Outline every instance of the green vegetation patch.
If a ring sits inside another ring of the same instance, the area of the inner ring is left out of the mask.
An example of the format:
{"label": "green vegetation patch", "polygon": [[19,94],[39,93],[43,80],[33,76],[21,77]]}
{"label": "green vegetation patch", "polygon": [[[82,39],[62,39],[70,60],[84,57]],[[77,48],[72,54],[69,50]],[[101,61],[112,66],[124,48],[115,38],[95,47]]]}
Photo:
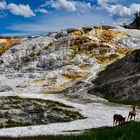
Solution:
{"label": "green vegetation patch", "polygon": [[130,105],[135,105],[140,106],[140,103],[137,101],[127,99],[123,100],[119,99],[113,99],[115,98],[108,96],[103,97],[110,102],[119,104]]}
{"label": "green vegetation patch", "polygon": [[79,112],[75,111],[73,107],[57,102],[49,100],[35,99],[23,98],[15,96],[9,96],[7,97],[0,97],[0,128],[16,127],[21,126],[39,125],[43,125],[53,123],[63,122],[67,122],[79,119],[84,119],[84,118]]}
{"label": "green vegetation patch", "polygon": [[123,126],[108,127],[104,127],[95,129],[87,130],[85,133],[77,135],[65,136],[43,136],[31,137],[15,138],[8,138],[10,137],[4,138],[5,137],[0,138],[0,140],[139,140],[140,138],[140,123],[134,122],[130,122],[130,123],[122,125]]}

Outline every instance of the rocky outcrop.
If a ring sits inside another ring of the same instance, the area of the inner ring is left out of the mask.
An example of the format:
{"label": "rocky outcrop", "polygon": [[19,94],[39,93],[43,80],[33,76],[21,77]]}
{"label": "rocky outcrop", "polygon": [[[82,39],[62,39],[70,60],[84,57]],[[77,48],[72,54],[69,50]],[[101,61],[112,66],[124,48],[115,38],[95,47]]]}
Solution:
{"label": "rocky outcrop", "polygon": [[103,97],[112,97],[118,99],[128,99],[138,101],[140,102],[140,50],[136,50],[134,51],[123,58],[108,66],[104,71],[100,72],[96,80],[93,81],[93,85],[91,89],[88,92],[88,93],[96,95]]}
{"label": "rocky outcrop", "polygon": [[6,85],[1,85],[1,82],[0,84],[0,92],[12,91],[13,90],[10,86]]}
{"label": "rocky outcrop", "polygon": [[[0,57],[0,72],[1,82],[5,84],[10,85],[14,92],[34,92],[53,93],[59,93],[67,88],[72,86],[77,81],[89,79],[96,76],[97,73],[102,67],[115,61],[119,58],[125,55],[126,53],[131,51],[131,48],[125,47],[123,44],[123,40],[119,43],[118,39],[123,39],[129,37],[123,32],[115,31],[110,27],[86,27],[82,28],[72,28],[50,33],[47,35],[40,36],[22,37],[19,42],[11,47],[6,49],[6,51],[2,51],[2,55]],[[24,85],[25,82],[27,86],[17,86],[20,85]],[[34,78],[30,78],[32,73]],[[6,40],[1,40],[1,42]]]}

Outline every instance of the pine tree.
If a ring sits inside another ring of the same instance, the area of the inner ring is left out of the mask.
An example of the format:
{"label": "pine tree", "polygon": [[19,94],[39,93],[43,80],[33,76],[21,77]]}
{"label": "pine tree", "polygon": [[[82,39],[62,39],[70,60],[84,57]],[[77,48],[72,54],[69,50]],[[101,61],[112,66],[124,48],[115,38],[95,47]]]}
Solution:
{"label": "pine tree", "polygon": [[140,12],[136,12],[135,14],[134,12],[134,18],[133,22],[128,25],[123,25],[123,27],[127,28],[136,29],[140,29]]}

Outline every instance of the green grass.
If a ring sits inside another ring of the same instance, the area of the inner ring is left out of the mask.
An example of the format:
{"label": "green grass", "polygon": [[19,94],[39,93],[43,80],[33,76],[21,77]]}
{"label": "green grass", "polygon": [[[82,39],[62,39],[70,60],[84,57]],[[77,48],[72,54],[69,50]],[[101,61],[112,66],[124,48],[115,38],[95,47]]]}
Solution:
{"label": "green grass", "polygon": [[[0,128],[6,128],[23,126],[40,125],[52,123],[65,122],[67,122],[79,119],[84,119],[86,118],[77,111],[73,110],[72,111],[73,107],[72,106],[68,106],[64,104],[57,102],[49,100],[36,99],[20,98],[22,97],[12,96],[8,96],[6,97],[0,97],[0,103],[1,101],[0,110],[0,120],[1,120],[0,124]],[[14,113],[10,112],[15,109],[15,108],[19,110]],[[27,118],[26,120],[26,115],[27,117],[29,113],[31,116],[31,118]],[[47,112],[45,111],[48,111],[46,116],[43,114]]]}
{"label": "green grass", "polygon": [[32,137],[16,138],[5,138],[1,137],[0,140],[139,140],[140,138],[140,123],[134,122],[132,122],[121,126],[111,127],[105,127],[96,129],[92,129],[87,131],[84,133],[80,135],[74,136],[44,136]]}
{"label": "green grass", "polygon": [[15,104],[20,103],[23,101],[29,101],[27,102],[34,101],[34,102],[38,101],[38,102],[47,104],[51,107],[52,106],[56,106],[56,105],[61,107],[72,108],[74,107],[70,106],[69,106],[59,102],[55,101],[41,99],[27,98],[23,98],[16,96],[9,96],[5,97],[0,97],[0,99],[7,100],[11,100],[12,104],[17,103]]}
{"label": "green grass", "polygon": [[140,106],[140,103],[138,101],[130,100],[125,99],[127,100],[117,99],[113,99],[115,98],[108,96],[103,97],[106,99],[110,102],[111,102],[119,104],[129,105],[133,105]]}

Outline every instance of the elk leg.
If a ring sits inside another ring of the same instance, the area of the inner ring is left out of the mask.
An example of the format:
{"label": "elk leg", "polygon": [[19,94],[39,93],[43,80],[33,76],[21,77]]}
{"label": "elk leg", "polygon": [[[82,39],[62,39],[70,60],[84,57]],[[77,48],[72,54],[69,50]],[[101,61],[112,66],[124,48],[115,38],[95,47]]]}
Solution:
{"label": "elk leg", "polygon": [[116,119],[115,121],[114,119],[114,125],[118,124],[117,123]]}
{"label": "elk leg", "polygon": [[128,115],[127,122],[129,119],[130,115]]}
{"label": "elk leg", "polygon": [[121,124],[120,120],[119,122],[119,126]]}
{"label": "elk leg", "polygon": [[131,114],[130,118],[132,121],[132,117],[133,117]]}
{"label": "elk leg", "polygon": [[115,124],[115,120],[113,120],[113,127]]}

